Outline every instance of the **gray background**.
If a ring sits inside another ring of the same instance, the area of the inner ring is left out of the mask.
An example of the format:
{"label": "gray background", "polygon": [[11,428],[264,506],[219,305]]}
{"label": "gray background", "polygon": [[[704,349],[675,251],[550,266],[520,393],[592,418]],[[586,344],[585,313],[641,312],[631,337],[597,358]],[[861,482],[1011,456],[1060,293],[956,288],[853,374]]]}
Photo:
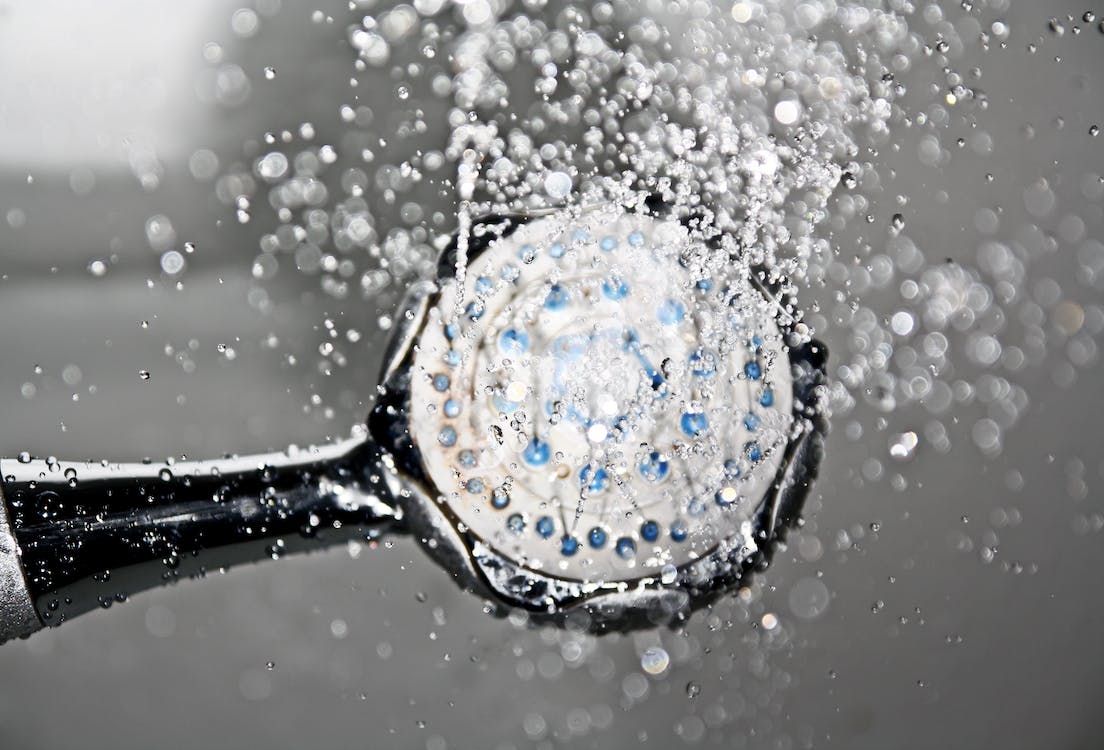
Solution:
{"label": "gray background", "polygon": [[[883,430],[865,406],[835,425],[804,529],[758,581],[752,601],[698,614],[683,630],[598,638],[491,618],[406,538],[376,549],[336,549],[241,569],[150,593],[62,628],[0,648],[0,748],[388,747],[671,746],[687,741],[716,747],[1099,748],[1098,702],[1104,695],[1102,539],[1100,380],[1092,364],[1070,382],[1054,364],[1016,374],[1032,403],[999,457],[985,460],[968,439],[975,412],[947,425],[955,448],[941,456],[922,443],[912,462],[895,466],[885,452],[890,433],[923,426],[923,413],[900,409]],[[349,101],[353,55],[343,30],[360,16],[335,3],[332,23],[311,23],[313,6],[286,0],[249,41],[234,40],[229,23],[234,4],[121,2],[90,10],[75,2],[4,5],[0,17],[0,452],[118,459],[260,451],[344,436],[365,411],[377,369],[372,341],[345,347],[349,363],[326,378],[316,368],[323,319],[370,333],[393,298],[337,302],[319,293],[317,279],[286,272],[264,285],[273,307],[263,313],[247,302],[258,238],[275,223],[262,207],[244,226],[187,172],[187,156],[200,147],[215,149],[224,165],[251,161],[263,132],[314,122],[320,142],[344,143],[337,107]],[[1001,208],[1002,236],[1035,222],[1051,235],[1065,213],[1082,217],[1089,237],[1101,237],[1101,203],[1081,194],[1082,175],[1104,172],[1104,139],[1088,136],[1089,124],[1104,123],[1104,37],[1093,24],[1059,38],[1046,31],[1048,14],[1085,12],[1085,5],[1018,3],[1001,15],[1012,27],[1007,49],[984,52],[972,37],[955,65],[964,71],[979,65],[990,108],[974,114],[996,144],[990,156],[952,145],[973,132],[966,119],[955,119],[943,137],[954,153],[944,167],[924,167],[917,160],[918,129],[899,128],[878,159],[883,178],[869,227],[855,220],[833,238],[841,246],[884,241],[895,194],[908,195],[907,231],[929,257],[972,261],[979,239],[973,217],[979,207]],[[202,102],[203,43],[214,40],[253,80],[249,102],[230,110]],[[168,214],[180,239],[198,244],[178,291],[163,275],[142,231],[147,217]],[[1028,277],[1055,279],[1070,299],[1099,304],[1099,292],[1076,282],[1076,248],[1061,242]],[[154,143],[165,175],[153,193],[141,190],[116,145],[127,136]],[[819,576],[832,595],[826,612],[807,620],[790,611],[794,583]],[[1057,210],[1041,220],[1025,214],[1023,190],[1042,176],[1059,197]],[[904,106],[922,112],[943,94],[923,85],[939,76],[920,58]],[[661,642],[673,663],[662,677],[641,678],[640,653]],[[864,477],[862,466],[872,456],[909,481],[903,492]],[[362,79],[360,96],[385,101],[395,83],[382,74]],[[77,167],[92,171],[96,185],[83,196],[70,187]],[[783,625],[770,635],[755,625],[765,612],[778,613]],[[102,279],[88,273],[87,263],[116,254]],[[194,339],[192,373],[173,356]],[[867,429],[852,441],[842,428],[854,418]],[[3,221],[12,207],[26,212],[21,228]],[[832,347],[846,349],[843,333],[823,332]],[[936,32],[915,17],[911,25],[934,41]],[[998,548],[991,563],[980,556],[985,544]],[[73,384],[62,375],[73,364],[81,373]],[[424,136],[441,148],[442,129]],[[310,404],[313,393],[334,412]]]}

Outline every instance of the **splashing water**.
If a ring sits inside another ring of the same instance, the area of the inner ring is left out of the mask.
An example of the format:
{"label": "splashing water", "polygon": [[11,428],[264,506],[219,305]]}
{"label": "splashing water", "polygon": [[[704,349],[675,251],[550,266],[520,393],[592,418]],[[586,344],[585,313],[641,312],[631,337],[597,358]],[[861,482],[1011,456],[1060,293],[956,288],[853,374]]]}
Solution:
{"label": "splashing water", "polygon": [[[484,319],[494,336],[428,341],[426,375],[450,374],[444,392],[427,376],[418,404],[435,408],[424,442],[439,441],[454,389],[468,401],[506,418],[474,428],[502,427],[499,446],[459,431],[433,470],[477,532],[505,550],[537,550],[526,562],[572,579],[628,581],[644,571],[669,583],[681,563],[709,546],[679,525],[706,499],[709,518],[765,474],[737,449],[743,486],[715,470],[722,440],[694,420],[730,425],[739,450],[753,429],[785,433],[784,407],[712,412],[724,398],[652,398],[653,370],[680,395],[712,358],[736,357],[748,345],[722,323],[694,328],[697,340],[652,347],[677,352],[681,369],[666,369],[621,330],[645,313],[655,330],[635,330],[646,346],[665,339],[678,317],[735,309],[752,330],[783,324],[828,341],[832,353],[827,399],[835,432],[827,461],[836,463],[822,514],[813,496],[807,526],[791,537],[785,556],[800,572],[754,577],[747,587],[711,603],[680,629],[596,641],[578,629],[528,630],[524,611],[471,650],[564,702],[528,703],[516,722],[533,741],[569,742],[615,722],[609,706],[568,707],[583,684],[629,714],[620,724],[629,734],[660,720],[641,708],[677,678],[692,713],[673,728],[687,742],[775,737],[778,745],[809,746],[775,698],[790,682],[795,649],[829,643],[824,613],[841,614],[849,572],[839,561],[879,552],[908,567],[943,549],[889,547],[890,529],[925,505],[851,507],[862,523],[839,522],[850,484],[898,493],[938,485],[940,455],[981,456],[997,490],[1019,491],[1023,468],[998,459],[1030,404],[1028,383],[1048,376],[1061,386],[1095,363],[1104,313],[1041,270],[1061,245],[1073,246],[1081,285],[1095,295],[1104,285],[1104,249],[1073,210],[1057,210],[1070,191],[1099,204],[1104,183],[1095,172],[1019,180],[1014,194],[945,195],[938,188],[969,183],[945,176],[967,158],[993,152],[979,72],[955,68],[964,48],[1000,50],[1009,38],[1005,0],[914,4],[904,0],[618,1],[569,5],[541,0],[414,0],[407,5],[366,1],[350,5],[351,85],[338,119],[267,135],[251,166],[221,176],[215,192],[243,222],[266,222],[250,301],[264,311],[277,272],[310,275],[327,296],[390,332],[402,290],[438,276],[438,255],[455,233],[454,294],[440,322],[464,321],[485,270],[468,239],[482,216],[522,212],[554,223],[600,215],[578,256],[601,257],[603,234],[615,235],[625,252],[632,221],[658,206],[680,219],[689,236],[672,265],[623,266],[628,287],[653,290],[640,309],[611,304],[622,288],[572,266],[579,278],[545,277],[555,232],[533,243],[535,259],[513,259],[530,284]],[[952,508],[951,548],[1014,575],[1032,566],[1014,558],[1019,509]],[[920,624],[920,597],[883,587],[857,613],[883,619],[896,607]],[[329,318],[315,369],[327,375],[352,356]],[[310,406],[327,416],[365,411],[348,389],[339,396],[322,392]],[[1067,494],[1090,492],[1092,465],[1069,458]],[[753,272],[796,303],[780,308],[747,291]],[[580,321],[590,294],[619,329],[594,331]],[[1075,19],[1059,18],[1029,46],[1043,50],[1061,34],[1072,44]],[[457,654],[467,634],[434,613],[435,626]],[[523,357],[558,345],[560,368],[544,371]],[[1074,529],[1081,535],[1104,527],[1096,510],[1082,505]],[[692,311],[667,303],[705,279]],[[526,493],[548,503],[540,513],[514,519]],[[930,190],[938,215],[924,217],[911,190]],[[805,671],[794,680],[812,693],[823,687]],[[161,267],[170,276],[182,271],[166,248]],[[638,420],[624,441],[618,419],[628,413]],[[622,672],[614,665],[620,649],[636,652]],[[441,361],[455,349],[460,365],[448,370]],[[930,231],[939,222],[965,234]],[[573,493],[544,492],[559,481]],[[610,566],[587,566],[609,552]],[[365,339],[351,329],[349,349]]]}
{"label": "splashing water", "polygon": [[[1100,19],[1084,9],[995,0],[621,0],[570,4],[556,0],[359,0],[304,15],[299,4],[261,0],[218,20],[237,38],[209,60],[214,107],[253,102],[271,130],[245,141],[241,166],[215,142],[193,154],[188,170],[227,207],[228,237],[260,236],[248,299],[275,331],[322,307],[317,339],[270,334],[263,349],[285,356],[286,376],[310,390],[301,412],[321,424],[358,420],[370,410],[379,346],[407,325],[398,300],[411,288],[443,290],[433,334],[420,338],[417,441],[432,444],[433,500],[506,557],[573,584],[631,585],[643,575],[677,588],[680,569],[712,547],[714,531],[743,543],[748,502],[775,469],[773,450],[803,418],[758,389],[786,364],[777,329],[828,342],[830,375],[819,402],[832,416],[827,453],[800,522],[775,549],[777,566],[669,620],[647,609],[640,631],[595,637],[578,611],[549,629],[534,614],[457,593],[400,538],[350,541],[352,565],[274,566],[272,603],[295,609],[307,591],[316,607],[293,627],[261,644],[239,686],[245,698],[296,702],[286,682],[317,666],[333,730],[402,746],[511,745],[610,744],[813,747],[825,742],[890,746],[902,732],[941,741],[930,707],[951,702],[977,716],[1031,712],[1031,696],[989,683],[1005,669],[1000,653],[1020,653],[1018,672],[1048,678],[1064,692],[1057,712],[1028,729],[1040,735],[1077,731],[1078,697],[1093,681],[1064,663],[1093,650],[1084,623],[1104,519],[1099,505],[1091,393],[1104,325],[1100,108],[1092,93]],[[174,238],[189,227],[188,212],[160,204],[137,230],[165,287],[186,288],[209,263]],[[215,629],[154,603],[144,621],[153,637],[213,633],[258,642],[235,605]],[[95,363],[37,368],[21,390],[27,400],[63,383],[94,408]],[[269,53],[283,31],[302,32],[287,48],[336,52],[338,72],[302,101],[277,98],[328,68]],[[219,333],[218,362],[244,374],[257,361],[247,324]],[[173,185],[172,162],[130,152],[128,164],[144,190]],[[528,216],[497,255],[476,235],[492,216]],[[175,382],[144,361],[129,365],[130,387],[171,394]],[[188,375],[203,363],[199,340],[164,347]],[[12,206],[6,217],[12,231],[34,229],[35,214]],[[748,331],[768,333],[758,380],[743,369],[760,349]],[[86,265],[92,278],[120,270],[112,251]],[[365,701],[355,719],[324,688]],[[85,195],[91,171],[77,166],[67,186]],[[379,691],[390,670],[415,688]],[[672,242],[659,231],[670,216],[685,235]],[[142,308],[147,339],[165,318]],[[28,644],[37,655],[61,643],[50,636]],[[976,728],[1027,739],[1014,725]],[[258,413],[251,435],[274,421]]]}
{"label": "splashing water", "polygon": [[[341,300],[358,291],[386,310],[404,285],[433,275],[441,241],[477,216],[609,202],[631,207],[655,198],[691,222],[704,250],[685,258],[692,275],[738,277],[753,266],[798,300],[797,330],[829,338],[833,351],[829,405],[849,441],[884,430],[884,456],[870,456],[859,471],[860,481],[888,480],[896,492],[909,483],[883,464],[953,451],[953,422],[964,421],[968,438],[983,455],[994,457],[1030,402],[1016,376],[1049,361],[1043,331],[1048,318],[1071,338],[1070,358],[1052,376],[1069,382],[1074,364],[1090,361],[1098,312],[1044,290],[1028,298],[1023,285],[1049,242],[1039,227],[1026,227],[1014,241],[1000,238],[1000,216],[979,208],[973,222],[985,236],[973,264],[918,245],[906,222],[908,196],[882,196],[893,175],[882,163],[908,143],[922,166],[941,167],[950,163],[952,146],[943,144],[951,117],[982,113],[989,101],[952,62],[972,37],[985,49],[1006,45],[1005,0],[964,4],[959,18],[933,4],[918,9],[908,2],[781,0],[725,4],[602,2],[585,9],[525,2],[421,0],[413,4],[375,8],[348,32],[358,77],[391,76],[394,101],[346,104],[340,118],[353,133],[340,148],[362,160],[331,181],[324,172],[335,161],[332,147],[311,145],[314,127],[300,128],[301,152],[259,161],[252,172],[227,174],[218,182],[219,197],[240,209],[264,183],[281,224],[263,239],[254,275],[269,280],[287,253],[302,272],[320,274],[323,292]],[[1024,206],[1036,218],[1052,213],[1055,190],[1043,179],[1023,192]],[[1102,252],[1089,240],[1078,253],[1091,287]],[[992,138],[981,128],[956,143],[980,154],[992,150]],[[935,100],[903,111],[897,103],[907,91],[926,89]],[[462,238],[455,271],[462,290],[468,265]],[[1099,196],[1100,179],[1084,178],[1082,194]],[[443,139],[429,124],[446,121],[450,133]],[[1061,230],[1078,241],[1076,225]],[[875,215],[891,202],[885,221]]]}
{"label": "splashing water", "polygon": [[[223,199],[247,207],[258,180],[267,183],[282,226],[263,240],[254,275],[271,278],[281,252],[292,252],[299,270],[322,273],[322,290],[337,298],[347,297],[357,272],[362,293],[386,306],[389,290],[433,274],[437,246],[458,228],[457,289],[466,290],[468,228],[476,216],[613,202],[630,208],[657,199],[691,224],[700,249],[682,259],[691,274],[744,285],[752,267],[787,295],[796,295],[794,329],[800,336],[836,336],[829,406],[838,419],[864,405],[885,420],[919,403],[934,417],[980,402],[986,411],[974,423],[972,438],[983,454],[999,454],[1002,437],[1028,406],[1025,390],[1001,375],[980,374],[975,383],[953,378],[953,358],[983,368],[1009,357],[1038,362],[1038,353],[1002,342],[999,302],[1012,301],[1024,264],[999,242],[981,248],[979,268],[929,261],[906,233],[901,213],[894,214],[883,253],[867,244],[848,262],[831,240],[853,222],[866,221],[881,181],[875,160],[890,141],[890,122],[933,128],[946,119],[945,107],[984,108],[987,100],[947,63],[942,69],[946,92],[931,113],[916,117],[895,107],[915,58],[952,55],[963,44],[954,25],[930,5],[921,19],[936,30],[934,43],[908,28],[908,3],[787,0],[725,4],[608,2],[554,9],[534,0],[517,9],[499,0],[426,1],[377,9],[348,31],[360,76],[390,70],[397,108],[346,105],[340,115],[353,129],[386,138],[357,137],[364,165],[342,173],[345,197],[337,201],[321,174],[337,158],[331,146],[310,147],[289,158],[277,150],[256,161],[253,174],[226,174],[217,186]],[[936,419],[921,429],[902,423],[885,446],[889,458],[909,461],[921,444],[945,453],[951,448],[946,428]],[[918,145],[921,162],[939,164],[947,157],[936,134],[927,134]],[[441,151],[426,136],[435,117],[451,129]],[[901,291],[887,315],[881,296],[896,284]],[[779,318],[779,310],[742,310],[765,321]],[[467,303],[463,292],[455,298],[454,317],[460,318]],[[982,42],[1007,35],[997,21]],[[1048,194],[1044,184],[1029,201],[1041,206]],[[314,138],[313,126],[303,126],[302,140]]]}
{"label": "splashing water", "polygon": [[[829,253],[828,243],[814,235],[838,182],[858,183],[870,165],[857,163],[861,144],[885,141],[895,87],[889,62],[909,40],[903,18],[878,7],[829,3],[738,3],[731,8],[670,4],[642,16],[637,3],[600,3],[588,12],[574,7],[553,16],[539,8],[500,21],[498,3],[465,2],[456,14],[450,2],[402,5],[368,17],[349,36],[360,54],[357,67],[386,66],[404,47],[421,50],[422,61],[406,67],[412,81],[400,83],[404,101],[425,101],[448,93],[455,106],[444,114],[453,130],[445,151],[402,153],[403,162],[378,166],[374,182],[390,204],[421,183],[448,184],[428,175],[448,160],[460,165],[455,190],[461,215],[538,208],[575,199],[610,182],[658,196],[686,210],[698,209],[709,230],[727,232],[749,262],[766,264],[783,277],[805,279],[809,260]],[[329,239],[341,253],[360,247],[387,259],[388,275],[401,281],[425,270],[424,239],[417,230],[392,230],[381,244],[377,218],[365,205],[366,176],[346,174],[349,197],[329,213],[309,210],[308,225],[288,224],[299,243]],[[270,198],[287,221],[295,209],[323,207],[329,195],[317,179],[320,149],[309,149],[303,167],[276,185]],[[272,162],[289,163],[277,152],[257,161],[257,177],[273,182]],[[362,106],[342,111],[349,122],[372,121],[372,110]],[[418,108],[414,122],[400,125],[395,135],[412,137],[427,114]],[[224,177],[224,192],[251,184],[252,176]],[[383,282],[369,270],[363,283],[372,292]],[[449,59],[451,71],[424,63]],[[720,253],[713,264],[728,262]]]}

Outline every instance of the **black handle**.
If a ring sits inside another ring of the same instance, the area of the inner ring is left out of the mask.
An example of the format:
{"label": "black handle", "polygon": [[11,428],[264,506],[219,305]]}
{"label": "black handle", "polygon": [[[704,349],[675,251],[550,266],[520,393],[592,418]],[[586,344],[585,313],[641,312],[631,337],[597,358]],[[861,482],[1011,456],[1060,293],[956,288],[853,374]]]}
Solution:
{"label": "black handle", "polygon": [[54,626],[82,612],[123,600],[136,591],[242,562],[279,556],[305,548],[379,533],[379,527],[398,518],[399,514],[379,473],[377,450],[370,442],[356,440],[322,449],[213,461],[151,464],[62,463],[54,459],[0,461],[4,497],[29,592],[42,623]]}

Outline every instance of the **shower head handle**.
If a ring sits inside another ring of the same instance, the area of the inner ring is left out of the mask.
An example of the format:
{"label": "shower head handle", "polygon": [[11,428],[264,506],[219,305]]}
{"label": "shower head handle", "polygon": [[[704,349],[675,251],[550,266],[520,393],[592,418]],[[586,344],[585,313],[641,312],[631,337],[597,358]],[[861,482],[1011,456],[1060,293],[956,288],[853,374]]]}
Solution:
{"label": "shower head handle", "polygon": [[323,448],[198,462],[110,464],[21,459],[0,461],[0,642],[63,622],[79,614],[124,600],[134,592],[238,563],[281,556],[300,550],[354,538],[374,537],[402,516],[374,468],[378,466],[377,448],[365,439],[355,439]]}

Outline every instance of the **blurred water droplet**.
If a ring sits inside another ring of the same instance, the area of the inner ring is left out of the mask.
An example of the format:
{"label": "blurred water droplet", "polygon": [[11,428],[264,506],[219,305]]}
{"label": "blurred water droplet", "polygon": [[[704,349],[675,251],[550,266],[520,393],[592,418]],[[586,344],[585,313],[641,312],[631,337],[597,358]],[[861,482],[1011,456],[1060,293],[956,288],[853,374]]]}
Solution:
{"label": "blurred water droplet", "polygon": [[655,646],[645,650],[641,657],[640,663],[643,670],[650,675],[659,675],[665,672],[668,668],[670,664],[670,658],[667,651],[661,647]]}
{"label": "blurred water droplet", "polygon": [[545,192],[552,198],[556,200],[561,200],[567,197],[570,193],[572,185],[572,181],[570,177],[566,172],[559,171],[549,173],[545,178],[544,183]]}

